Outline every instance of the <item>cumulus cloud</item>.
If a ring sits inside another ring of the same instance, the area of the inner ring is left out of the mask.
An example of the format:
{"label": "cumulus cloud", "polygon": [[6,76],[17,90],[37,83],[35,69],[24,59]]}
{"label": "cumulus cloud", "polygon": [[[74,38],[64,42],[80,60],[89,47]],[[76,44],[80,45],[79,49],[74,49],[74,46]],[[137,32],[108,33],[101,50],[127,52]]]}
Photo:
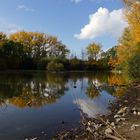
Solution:
{"label": "cumulus cloud", "polygon": [[34,12],[34,9],[30,8],[25,5],[18,5],[17,8],[18,10],[22,10],[27,11]]}
{"label": "cumulus cloud", "polygon": [[107,8],[104,8],[100,7],[97,11],[89,16],[89,23],[82,28],[80,33],[79,34],[75,34],[74,37],[78,39],[93,39],[97,37],[102,36],[106,34],[108,34],[112,35],[116,37],[119,37],[123,30],[127,25],[126,21],[124,20],[123,13],[123,9],[114,10],[110,12],[109,11]]}
{"label": "cumulus cloud", "polygon": [[6,33],[6,34],[10,34],[20,30],[22,29],[15,24],[12,24],[5,20],[6,19],[0,18],[0,31]]}

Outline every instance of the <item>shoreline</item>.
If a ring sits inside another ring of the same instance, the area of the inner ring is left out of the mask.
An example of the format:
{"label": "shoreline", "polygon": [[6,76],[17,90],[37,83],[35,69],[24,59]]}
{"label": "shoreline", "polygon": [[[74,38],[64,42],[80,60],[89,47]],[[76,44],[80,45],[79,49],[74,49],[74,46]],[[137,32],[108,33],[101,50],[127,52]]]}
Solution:
{"label": "shoreline", "polygon": [[84,114],[81,111],[81,121],[79,122],[79,126],[75,128],[73,128],[69,131],[64,131],[59,133],[55,136],[53,140],[72,140],[70,139],[77,140],[102,140],[106,139],[119,140],[139,140],[140,138],[140,91],[140,87],[139,83],[135,83],[135,84],[129,86],[125,94],[119,99],[114,103],[109,106],[109,110],[112,112],[109,115],[105,116],[97,116],[97,118],[89,118]]}

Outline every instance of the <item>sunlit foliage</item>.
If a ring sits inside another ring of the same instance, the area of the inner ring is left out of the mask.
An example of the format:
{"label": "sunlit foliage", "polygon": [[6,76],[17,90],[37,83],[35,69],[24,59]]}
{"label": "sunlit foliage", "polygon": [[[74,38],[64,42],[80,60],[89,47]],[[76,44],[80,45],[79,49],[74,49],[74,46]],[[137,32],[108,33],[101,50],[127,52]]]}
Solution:
{"label": "sunlit foliage", "polygon": [[97,56],[99,53],[101,49],[101,45],[95,43],[91,43],[93,44],[89,44],[87,47],[87,52],[89,61],[90,60],[95,60],[96,61],[97,60]]}

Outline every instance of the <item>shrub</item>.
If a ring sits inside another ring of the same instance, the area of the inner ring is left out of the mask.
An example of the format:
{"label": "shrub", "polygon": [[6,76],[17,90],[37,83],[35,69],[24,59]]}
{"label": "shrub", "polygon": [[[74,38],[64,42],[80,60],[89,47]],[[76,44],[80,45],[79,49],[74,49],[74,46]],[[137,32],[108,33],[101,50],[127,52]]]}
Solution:
{"label": "shrub", "polygon": [[36,65],[33,59],[29,57],[24,57],[20,65],[20,68],[23,69],[27,70],[36,69]]}
{"label": "shrub", "polygon": [[2,59],[0,59],[0,70],[6,70],[7,69],[7,65],[5,61]]}
{"label": "shrub", "polygon": [[41,70],[45,70],[46,68],[46,67],[50,61],[49,59],[44,57],[44,58],[39,59],[37,63],[37,69]]}
{"label": "shrub", "polygon": [[64,65],[61,63],[54,61],[52,61],[48,64],[47,69],[49,71],[63,71],[64,69]]}
{"label": "shrub", "polygon": [[70,59],[69,62],[69,69],[72,70],[83,70],[84,67],[82,61],[80,59],[74,58],[72,59]]}

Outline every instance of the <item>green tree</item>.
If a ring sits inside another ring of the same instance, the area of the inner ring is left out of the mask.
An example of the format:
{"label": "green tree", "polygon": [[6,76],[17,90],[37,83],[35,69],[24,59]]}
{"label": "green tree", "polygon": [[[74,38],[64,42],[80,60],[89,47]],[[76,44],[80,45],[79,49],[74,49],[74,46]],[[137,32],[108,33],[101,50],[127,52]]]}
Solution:
{"label": "green tree", "polygon": [[55,72],[59,71],[63,71],[64,69],[64,65],[61,63],[57,62],[54,60],[53,60],[48,64],[47,69],[49,71],[57,71]]}
{"label": "green tree", "polygon": [[21,44],[20,43],[16,43],[10,40],[5,40],[4,42],[3,40],[2,49],[2,54],[1,56],[3,60],[4,58],[5,64],[6,62],[8,68],[12,68],[16,69],[14,68],[19,68],[21,62],[23,57],[23,48]]}
{"label": "green tree", "polygon": [[118,59],[117,56],[117,49],[116,51],[117,46],[115,46],[109,49],[105,52],[102,52],[101,55],[101,60],[102,64],[100,64],[104,67],[102,68],[111,68],[112,69],[116,67]]}
{"label": "green tree", "polygon": [[134,53],[136,54],[134,54],[129,58],[128,63],[128,70],[130,77],[135,78],[136,78],[140,77],[140,42],[137,46],[138,50]]}

